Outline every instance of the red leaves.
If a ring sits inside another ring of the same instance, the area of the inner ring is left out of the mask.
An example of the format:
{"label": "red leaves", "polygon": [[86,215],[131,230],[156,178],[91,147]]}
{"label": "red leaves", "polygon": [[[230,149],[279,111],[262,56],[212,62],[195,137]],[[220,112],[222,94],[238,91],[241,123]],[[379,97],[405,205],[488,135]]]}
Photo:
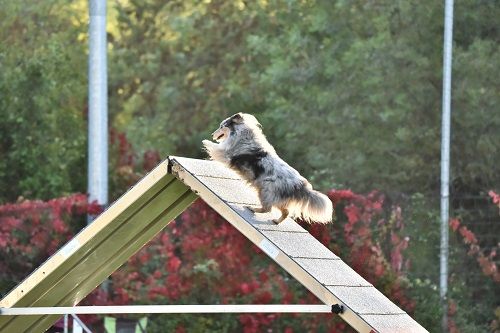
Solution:
{"label": "red leaves", "polygon": [[3,248],[7,246],[8,242],[9,235],[7,233],[1,232],[0,233],[0,248]]}
{"label": "red leaves", "polygon": [[249,284],[245,283],[241,283],[243,284],[240,284],[240,289],[242,294],[245,295],[249,294],[251,292],[251,288]]}
{"label": "red leaves", "polygon": [[492,190],[488,192],[488,194],[492,199],[494,204],[496,204],[500,209],[500,195],[495,192]]}
{"label": "red leaves", "polygon": [[274,297],[273,296],[270,291],[262,291],[264,292],[260,292],[255,298],[254,296],[254,303],[257,304],[267,304],[271,303]]}
{"label": "red leaves", "polygon": [[119,287],[118,288],[114,288],[114,296],[115,304],[118,305],[125,305],[129,304],[129,299],[128,291],[123,288]]}
{"label": "red leaves", "polygon": [[168,259],[168,263],[167,268],[168,272],[173,273],[177,272],[181,264],[181,260],[177,257],[175,256],[173,256]]}
{"label": "red leaves", "polygon": [[79,230],[72,230],[68,221],[79,216],[83,216],[93,209],[93,205],[87,204],[87,196],[83,194],[74,194],[69,196],[57,198],[48,201],[32,200],[26,200],[16,203],[0,206],[0,257],[4,258],[2,264],[2,273],[13,280],[20,280],[33,270],[35,266],[52,254]]}
{"label": "red leaves", "polygon": [[[198,303],[203,302],[268,304],[272,303],[301,304],[317,302],[315,296],[290,281],[286,274],[228,223],[202,202],[198,201],[111,276],[112,291],[107,295],[98,287],[87,300],[90,304],[171,303]],[[338,221],[334,227],[316,224],[303,226],[329,248],[343,248],[348,255],[342,258],[362,275],[408,311],[413,310],[414,302],[405,295],[404,271],[408,263],[403,256],[411,241],[404,233],[404,224],[400,206],[384,207],[384,197],[380,193],[372,192],[365,196],[346,190],[327,193],[338,209]],[[51,246],[54,250],[73,234],[66,220],[73,216],[82,215],[89,211],[97,212],[98,205],[86,203],[86,196],[80,194],[47,202],[34,202],[0,206],[0,251],[13,251],[31,265],[41,260],[33,259],[36,253],[42,253],[46,256]],[[287,317],[287,326],[279,329],[291,332],[289,320],[306,331],[343,332],[345,324],[319,316]],[[238,317],[241,331],[254,332],[272,330],[277,315],[260,315],[246,314]],[[477,240],[472,232],[456,220],[450,220],[450,227],[461,235],[468,244],[477,246]],[[484,272],[491,276],[498,276],[493,253],[488,256],[477,257]],[[19,236],[11,237],[15,229]],[[178,325],[178,331],[183,331],[183,325]]]}
{"label": "red leaves", "polygon": [[55,232],[61,234],[67,231],[67,226],[66,226],[64,221],[59,218],[58,218],[52,221],[52,227],[53,227]]}
{"label": "red leaves", "polygon": [[[88,204],[86,208],[87,215],[88,214],[94,216],[96,216],[101,213],[102,213],[103,209],[104,208],[100,205],[98,203],[95,199],[94,201]],[[83,214],[82,212],[81,214]]]}
{"label": "red leaves", "polygon": [[[7,247],[9,244],[11,237],[11,232],[16,229],[20,226],[22,222],[21,220],[11,216],[1,217],[1,214],[0,217],[0,249]],[[0,211],[2,207],[3,206],[0,206]]]}
{"label": "red leaves", "polygon": [[151,254],[146,251],[140,251],[137,257],[138,261],[143,265],[147,264],[150,260],[151,258]]}
{"label": "red leaves", "polygon": [[348,205],[350,206],[345,207],[344,212],[346,215],[350,224],[353,224],[359,221],[360,217],[360,212],[358,206],[357,208],[354,204]]}
{"label": "red leaves", "polygon": [[451,220],[450,218],[449,224],[451,228],[453,231],[457,231],[457,230],[460,226],[460,221],[458,219],[454,218],[452,218]]}
{"label": "red leaves", "polygon": [[473,232],[470,231],[466,226],[462,226],[459,230],[459,232],[462,236],[465,243],[468,244],[476,244],[477,242],[477,240]]}
{"label": "red leaves", "polygon": [[[402,235],[404,228],[401,209],[399,206],[392,207],[390,213],[390,219],[384,218],[384,196],[375,191],[365,196],[354,194],[350,191],[330,191],[329,195],[334,203],[344,202],[343,212],[347,220],[343,226],[344,238],[349,247],[350,256],[348,262],[354,269],[372,283],[386,292],[390,298],[394,299],[409,312],[415,304],[405,296],[403,271],[408,265],[408,261],[404,260],[403,252],[408,248],[410,238]],[[390,246],[383,249],[380,244],[386,244]],[[390,242],[386,242],[388,238]]]}
{"label": "red leaves", "polygon": [[250,314],[244,314],[239,316],[239,320],[243,327],[243,332],[246,333],[256,333],[260,331],[259,329],[260,323],[256,315]]}
{"label": "red leaves", "polygon": [[[290,284],[287,276],[236,230],[202,202],[198,201],[177,220],[162,232],[111,276],[113,290],[108,294],[97,288],[87,300],[92,304],[129,304],[134,302],[147,303],[171,303],[175,302],[196,303],[199,296],[231,303],[309,303],[317,301],[314,296]],[[394,223],[384,220],[381,214],[383,207],[383,196],[374,192],[365,197],[348,191],[332,191],[328,194],[337,205],[344,204],[345,220],[343,230],[345,241],[350,245],[348,262],[374,284],[384,280],[391,284],[386,289],[403,304],[412,304],[405,299],[403,287],[386,276],[400,275],[404,265],[403,253],[408,245],[408,239],[399,234],[403,227],[401,218],[395,218]],[[102,210],[97,203],[87,204],[87,197],[82,193],[45,202],[37,201],[0,206],[0,251],[6,251],[30,264],[26,268],[24,275],[33,269],[33,265],[44,259],[72,236],[73,232],[66,221],[70,218],[88,213],[97,214]],[[242,330],[248,332],[258,332],[270,329],[277,315],[243,315],[239,317]],[[304,226],[327,247],[338,248],[336,237],[342,237],[338,229],[317,224]],[[342,331],[337,321],[308,322],[305,318],[299,320],[305,320],[302,325],[313,331],[322,327],[326,331],[337,332]],[[373,230],[381,226],[387,227],[392,246],[389,255],[385,254]],[[394,216],[402,214],[395,209]],[[332,232],[337,234],[334,238]]]}
{"label": "red leaves", "polygon": [[135,159],[135,154],[132,149],[132,146],[126,137],[125,133],[121,133],[111,128],[110,133],[110,142],[113,147],[116,147],[118,155],[117,167],[128,166],[133,166]]}
{"label": "red leaves", "polygon": [[[469,245],[468,255],[475,257],[481,269],[485,276],[491,277],[495,282],[500,282],[500,275],[495,259],[496,261],[497,250],[498,246],[491,248],[488,255],[485,254],[485,250],[481,248],[481,247],[474,233],[468,228],[460,223],[459,219],[454,218],[450,220],[449,224],[454,232],[458,232],[462,238],[462,240],[465,244]],[[490,191],[489,195],[493,197],[496,194]],[[494,198],[494,201],[498,198]]]}
{"label": "red leaves", "polygon": [[496,282],[500,282],[500,274],[498,273],[498,269],[496,264],[493,260],[493,259],[496,255],[496,251],[492,251],[490,255],[491,256],[485,257],[487,256],[478,256],[477,260],[481,268],[483,273],[487,276],[491,276]]}
{"label": "red leaves", "polygon": [[330,190],[327,194],[331,200],[334,206],[334,207],[339,203],[342,201],[350,201],[356,198],[357,196],[350,190]]}

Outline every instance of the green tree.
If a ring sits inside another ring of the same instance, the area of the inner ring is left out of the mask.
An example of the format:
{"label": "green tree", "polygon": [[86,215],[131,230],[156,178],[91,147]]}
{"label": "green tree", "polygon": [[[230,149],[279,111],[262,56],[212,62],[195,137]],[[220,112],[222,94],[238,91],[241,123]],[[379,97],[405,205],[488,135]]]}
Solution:
{"label": "green tree", "polygon": [[228,1],[199,2],[181,1],[148,1],[144,2],[117,2],[118,22],[118,33],[112,37],[113,48],[110,63],[112,75],[110,79],[110,110],[114,125],[127,133],[140,152],[152,147],[158,148],[163,155],[177,153],[194,156],[200,155],[201,141],[217,122],[234,110],[255,111],[247,108],[255,103],[248,91],[241,94],[251,82],[246,66],[250,61],[246,49],[246,29],[256,29],[257,11],[260,7],[256,4],[247,9],[243,3]]}
{"label": "green tree", "polygon": [[[362,190],[378,188],[402,192],[427,192],[438,189],[439,181],[443,9],[441,3],[429,2],[301,1],[203,1],[152,1],[145,2],[117,2],[119,32],[113,37],[111,99],[113,124],[130,134],[134,145],[143,150],[154,146],[165,155],[171,153],[197,156],[201,155],[200,142],[224,116],[241,111],[255,113],[264,125],[264,130],[285,158],[323,187],[336,183]],[[498,103],[498,48],[495,19],[498,8],[487,2],[468,1],[457,6],[453,109],[452,178],[476,190],[500,182],[496,167],[499,157],[495,152],[500,148],[499,113],[493,111]]]}
{"label": "green tree", "polygon": [[84,117],[86,90],[86,58],[85,45],[77,39],[82,31],[74,23],[78,15],[66,1],[58,0],[40,2],[20,1],[1,1],[0,26],[0,202],[13,201],[19,196],[47,199],[52,197],[85,189],[85,151],[86,134]]}

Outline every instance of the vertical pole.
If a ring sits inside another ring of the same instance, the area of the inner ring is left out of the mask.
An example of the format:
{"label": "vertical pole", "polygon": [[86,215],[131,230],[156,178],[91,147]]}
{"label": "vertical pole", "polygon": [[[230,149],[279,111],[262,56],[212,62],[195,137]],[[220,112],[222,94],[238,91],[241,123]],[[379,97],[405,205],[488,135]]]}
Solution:
{"label": "vertical pole", "polygon": [[[88,118],[89,125],[88,130],[88,184],[89,202],[97,201],[98,205],[105,206],[108,201],[108,130],[107,107],[107,58],[106,51],[107,47],[106,28],[106,0],[89,0],[89,15],[90,19],[89,26],[89,96],[88,105],[89,107]],[[92,217],[89,215],[88,222],[92,222]]]}
{"label": "vertical pole", "polygon": [[453,18],[453,0],[445,0],[444,31],[443,60],[443,87],[442,110],[442,128],[441,151],[441,233],[440,256],[440,296],[443,311],[442,326],[443,333],[448,331],[448,307],[447,302],[448,280],[449,233],[449,186],[450,154],[450,134],[451,102],[451,80],[452,58]]}
{"label": "vertical pole", "polygon": [[65,314],[64,317],[64,324],[63,329],[64,331],[62,332],[67,333],[68,333],[68,314]]}

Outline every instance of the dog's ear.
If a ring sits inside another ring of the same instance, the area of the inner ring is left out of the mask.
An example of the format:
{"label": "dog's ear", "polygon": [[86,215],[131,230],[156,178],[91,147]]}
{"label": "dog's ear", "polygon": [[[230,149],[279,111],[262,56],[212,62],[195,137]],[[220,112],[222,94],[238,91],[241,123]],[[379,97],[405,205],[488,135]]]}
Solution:
{"label": "dog's ear", "polygon": [[241,112],[236,114],[232,116],[231,117],[230,119],[234,122],[234,123],[239,124],[243,123],[244,120],[243,115]]}

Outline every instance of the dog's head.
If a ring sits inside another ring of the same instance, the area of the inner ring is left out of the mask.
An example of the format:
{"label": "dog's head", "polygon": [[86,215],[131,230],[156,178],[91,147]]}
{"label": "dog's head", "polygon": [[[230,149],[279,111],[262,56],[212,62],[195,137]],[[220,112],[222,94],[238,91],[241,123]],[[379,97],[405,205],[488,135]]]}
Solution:
{"label": "dog's head", "polygon": [[245,129],[254,131],[256,130],[261,131],[261,126],[257,120],[253,115],[241,113],[236,113],[238,114],[233,115],[222,121],[218,129],[212,134],[213,140],[220,142],[227,140],[230,136],[238,133]]}

